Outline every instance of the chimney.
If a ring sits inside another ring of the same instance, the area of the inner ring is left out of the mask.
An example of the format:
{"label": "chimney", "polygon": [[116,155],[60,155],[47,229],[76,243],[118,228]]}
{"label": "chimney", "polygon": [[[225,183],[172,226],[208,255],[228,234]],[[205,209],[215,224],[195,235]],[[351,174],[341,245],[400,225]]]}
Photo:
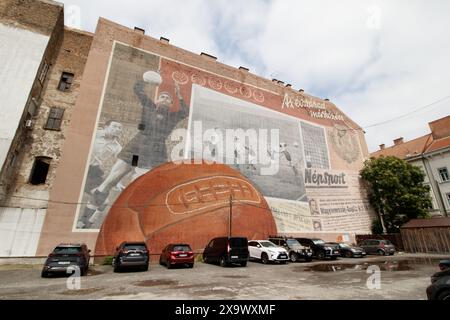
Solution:
{"label": "chimney", "polygon": [[290,84],[286,84],[287,89],[288,88],[291,88],[293,86]]}
{"label": "chimney", "polygon": [[304,91],[304,89],[299,89],[298,91],[301,93],[305,92]]}
{"label": "chimney", "polygon": [[213,61],[217,60],[217,57],[211,55],[203,52],[202,51],[200,55],[207,58],[211,60],[215,60]]}
{"label": "chimney", "polygon": [[160,39],[161,42],[169,43],[169,39],[161,36]]}
{"label": "chimney", "polygon": [[134,27],[134,31],[138,33],[145,34],[145,30],[141,28],[137,27]]}
{"label": "chimney", "polygon": [[402,144],[403,142],[403,137],[399,137],[401,138],[398,138],[394,140],[393,141],[395,146]]}
{"label": "chimney", "polygon": [[330,101],[329,98],[325,98],[324,101]]}
{"label": "chimney", "polygon": [[379,146],[380,150],[384,150],[385,148],[385,144],[380,144]]}
{"label": "chimney", "polygon": [[247,71],[248,73],[249,69],[248,68],[241,66],[240,65],[239,70]]}

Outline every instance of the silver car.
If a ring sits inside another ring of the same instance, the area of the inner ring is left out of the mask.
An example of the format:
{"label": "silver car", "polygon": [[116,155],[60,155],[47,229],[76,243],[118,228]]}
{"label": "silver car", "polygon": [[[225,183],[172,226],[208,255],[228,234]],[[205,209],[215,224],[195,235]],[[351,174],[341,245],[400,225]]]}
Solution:
{"label": "silver car", "polygon": [[395,247],[389,240],[371,239],[367,239],[362,241],[359,245],[361,247],[365,250],[367,254],[388,255],[394,255],[395,251],[396,251]]}

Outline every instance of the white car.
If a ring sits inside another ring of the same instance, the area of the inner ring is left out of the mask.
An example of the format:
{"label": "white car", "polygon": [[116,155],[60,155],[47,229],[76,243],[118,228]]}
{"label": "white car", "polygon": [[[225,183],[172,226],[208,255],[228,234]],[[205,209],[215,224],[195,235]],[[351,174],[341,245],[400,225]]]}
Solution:
{"label": "white car", "polygon": [[288,252],[283,248],[276,245],[270,241],[266,240],[252,240],[248,242],[248,246],[250,255],[250,259],[254,259],[261,260],[262,264],[266,264],[272,260],[273,262],[278,261],[282,263],[286,263],[289,259]]}

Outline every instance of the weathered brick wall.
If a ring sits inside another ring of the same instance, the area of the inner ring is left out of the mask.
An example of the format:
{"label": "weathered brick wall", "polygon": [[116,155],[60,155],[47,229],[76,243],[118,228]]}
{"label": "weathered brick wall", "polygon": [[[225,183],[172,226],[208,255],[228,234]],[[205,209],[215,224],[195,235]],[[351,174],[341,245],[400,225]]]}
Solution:
{"label": "weathered brick wall", "polygon": [[23,28],[46,35],[50,35],[53,31],[55,26],[55,21],[63,20],[63,5],[57,2],[45,0],[2,0],[0,3],[0,20],[6,24]]}
{"label": "weathered brick wall", "polygon": [[[81,81],[85,64],[90,48],[92,37],[90,33],[65,28],[58,50],[54,64],[49,69],[42,93],[42,103],[37,114],[33,120],[33,129],[29,130],[24,140],[17,169],[7,204],[11,206],[34,207],[46,207],[46,201],[38,201],[27,198],[47,199],[49,190],[52,184],[61,154],[61,149],[67,133]],[[52,158],[46,183],[42,185],[32,185],[28,183],[35,157],[42,156]],[[60,131],[44,129],[51,106],[65,109]],[[60,92],[57,88],[63,71],[72,73],[76,76],[69,92]]]}

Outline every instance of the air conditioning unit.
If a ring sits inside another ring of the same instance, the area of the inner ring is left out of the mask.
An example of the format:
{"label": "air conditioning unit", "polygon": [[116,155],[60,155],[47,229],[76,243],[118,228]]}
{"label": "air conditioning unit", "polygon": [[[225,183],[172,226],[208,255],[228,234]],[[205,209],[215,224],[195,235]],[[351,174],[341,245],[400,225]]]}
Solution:
{"label": "air conditioning unit", "polygon": [[26,120],[25,125],[26,128],[31,129],[33,126],[33,121],[31,120]]}

